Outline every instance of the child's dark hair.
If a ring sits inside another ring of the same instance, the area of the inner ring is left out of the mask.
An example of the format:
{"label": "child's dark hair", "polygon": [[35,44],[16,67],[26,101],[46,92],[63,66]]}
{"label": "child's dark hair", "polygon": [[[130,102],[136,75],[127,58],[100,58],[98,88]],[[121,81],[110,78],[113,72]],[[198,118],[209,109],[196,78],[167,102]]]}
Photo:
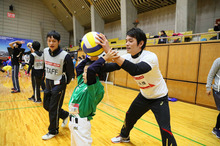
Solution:
{"label": "child's dark hair", "polygon": [[47,37],[51,38],[52,37],[57,40],[58,40],[59,42],[61,37],[59,33],[54,30],[53,30],[48,33],[46,38],[49,38]]}
{"label": "child's dark hair", "polygon": [[137,44],[138,44],[142,41],[144,41],[144,43],[141,48],[143,50],[145,48],[147,40],[145,33],[139,28],[133,28],[129,30],[126,35],[128,35],[129,36],[137,39]]}
{"label": "child's dark hair", "polygon": [[34,41],[32,44],[32,46],[35,51],[39,51],[41,45],[40,44],[38,41]]}
{"label": "child's dark hair", "polygon": [[16,43],[18,46],[18,48],[21,48],[22,44],[18,43]]}

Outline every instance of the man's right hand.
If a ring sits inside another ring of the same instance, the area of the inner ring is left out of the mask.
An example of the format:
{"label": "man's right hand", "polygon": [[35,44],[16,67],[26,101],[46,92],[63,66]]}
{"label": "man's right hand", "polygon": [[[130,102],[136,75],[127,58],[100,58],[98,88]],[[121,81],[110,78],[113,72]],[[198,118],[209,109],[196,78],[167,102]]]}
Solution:
{"label": "man's right hand", "polygon": [[108,53],[111,48],[110,49],[109,43],[107,39],[104,34],[100,33],[99,35],[98,33],[96,39],[100,41],[99,42],[95,42],[98,44],[102,46],[105,53]]}

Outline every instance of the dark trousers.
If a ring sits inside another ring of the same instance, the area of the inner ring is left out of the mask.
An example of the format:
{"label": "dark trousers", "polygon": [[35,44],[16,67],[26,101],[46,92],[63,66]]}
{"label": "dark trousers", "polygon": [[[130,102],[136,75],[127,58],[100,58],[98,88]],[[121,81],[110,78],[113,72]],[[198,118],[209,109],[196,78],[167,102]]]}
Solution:
{"label": "dark trousers", "polygon": [[42,77],[34,76],[32,73],[31,75],[32,84],[33,92],[33,96],[35,100],[36,101],[37,101],[41,100],[40,95],[40,86],[42,81]]}
{"label": "dark trousers", "polygon": [[18,91],[20,91],[19,81],[18,77],[19,69],[19,65],[12,65],[12,76],[13,88]]}
{"label": "dark trousers", "polygon": [[217,110],[219,110],[220,112],[220,90],[219,92],[213,89],[213,96],[216,104]]}
{"label": "dark trousers", "polygon": [[49,112],[49,116],[50,124],[48,129],[50,134],[58,134],[59,126],[59,118],[63,119],[67,118],[69,114],[68,112],[63,110],[62,108],[65,92],[66,88],[66,84],[64,83],[58,85],[54,85],[46,80],[46,88],[44,92],[44,98],[43,105],[46,111],[47,110]]}
{"label": "dark trousers", "polygon": [[151,110],[154,114],[156,118],[157,122],[159,126],[162,138],[162,142],[163,146],[165,146],[167,142],[169,146],[170,145],[175,146],[177,145],[174,137],[171,131],[170,122],[170,115],[168,101],[168,96],[165,96],[161,98],[157,99],[146,99],[140,92],[138,95],[132,103],[129,109],[126,114],[126,116],[123,127],[122,127],[120,135],[123,137],[128,137],[132,128],[139,118],[140,119],[147,111]]}
{"label": "dark trousers", "polygon": [[41,86],[42,90],[45,90],[46,86],[45,88],[45,75],[43,75],[42,82],[41,81]]}

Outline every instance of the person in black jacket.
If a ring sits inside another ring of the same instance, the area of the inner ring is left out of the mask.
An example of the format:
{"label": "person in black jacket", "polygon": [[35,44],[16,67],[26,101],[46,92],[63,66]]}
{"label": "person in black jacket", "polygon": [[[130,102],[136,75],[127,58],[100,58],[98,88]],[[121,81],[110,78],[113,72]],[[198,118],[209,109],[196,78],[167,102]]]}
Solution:
{"label": "person in black jacket", "polygon": [[61,49],[59,45],[60,43],[60,35],[57,31],[52,31],[47,34],[47,40],[48,48],[44,48],[45,73],[46,81],[46,88],[44,92],[44,98],[43,105],[44,109],[48,111],[49,113],[49,118],[50,124],[48,129],[49,131],[46,135],[42,136],[42,140],[47,140],[52,138],[58,134],[59,130],[59,118],[63,119],[62,127],[66,126],[68,119],[69,113],[66,111],[62,109],[62,106],[64,98],[67,83],[68,84],[69,84],[73,76],[74,67],[73,64],[71,57],[67,52]]}
{"label": "person in black jacket", "polygon": [[29,66],[27,73],[28,75],[31,69],[32,69],[31,77],[33,90],[33,96],[29,98],[28,99],[37,103],[41,103],[40,92],[40,86],[43,78],[44,72],[44,66],[43,53],[39,52],[40,47],[40,43],[38,41],[34,41],[32,44],[32,46],[35,51],[31,53],[30,57]]}
{"label": "person in black jacket", "polygon": [[[218,21],[214,26],[214,31],[220,31],[220,21]],[[215,37],[210,38],[210,40],[216,40],[217,38],[217,36],[213,36]],[[220,39],[220,33],[218,33],[218,39]]]}
{"label": "person in black jacket", "polygon": [[12,74],[13,88],[10,89],[12,90],[11,93],[18,93],[20,92],[19,79],[18,81],[19,65],[19,58],[20,58],[22,53],[21,48],[21,47],[24,42],[25,41],[15,41],[10,43],[9,42],[9,46],[13,49],[13,54],[11,54],[12,70]]}
{"label": "person in black jacket", "polygon": [[167,37],[167,35],[165,31],[163,30],[162,29],[161,34],[160,38],[162,39],[159,39],[158,44],[166,43],[167,39],[165,38],[164,40],[163,37]]}

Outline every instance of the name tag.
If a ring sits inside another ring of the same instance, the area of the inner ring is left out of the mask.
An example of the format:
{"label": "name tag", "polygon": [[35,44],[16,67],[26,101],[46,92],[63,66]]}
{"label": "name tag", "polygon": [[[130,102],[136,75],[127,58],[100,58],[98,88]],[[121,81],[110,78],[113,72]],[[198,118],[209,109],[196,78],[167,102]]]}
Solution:
{"label": "name tag", "polygon": [[59,85],[60,84],[60,80],[56,81],[54,81],[54,85]]}

